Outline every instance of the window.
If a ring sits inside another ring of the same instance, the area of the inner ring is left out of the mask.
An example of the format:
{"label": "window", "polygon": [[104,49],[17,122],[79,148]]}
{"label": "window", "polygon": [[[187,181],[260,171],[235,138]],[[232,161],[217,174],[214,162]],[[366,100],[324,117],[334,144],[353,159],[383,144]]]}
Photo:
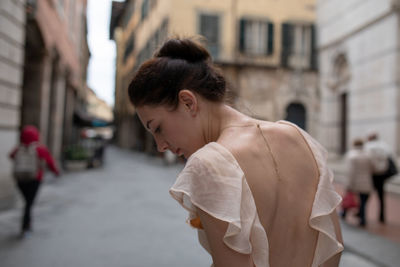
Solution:
{"label": "window", "polygon": [[58,0],[58,5],[61,10],[65,9],[64,8],[64,0]]}
{"label": "window", "polygon": [[126,47],[124,53],[124,61],[125,63],[127,59],[134,49],[134,34],[132,31],[131,35],[128,40],[126,44]]}
{"label": "window", "polygon": [[219,40],[220,36],[219,27],[219,16],[217,15],[201,14],[199,17],[200,22],[199,23],[199,33],[206,38],[207,42],[207,47],[210,53],[213,58],[217,58],[219,54]]}
{"label": "window", "polygon": [[57,9],[59,14],[61,18],[64,18],[64,14],[65,10],[63,9],[65,9],[64,0],[58,0],[57,3]]}
{"label": "window", "polygon": [[306,69],[310,68],[312,69],[316,69],[316,60],[315,37],[314,25],[296,24],[284,23],[282,26],[282,65],[286,67]]}
{"label": "window", "polygon": [[146,60],[150,58],[158,46],[167,38],[168,30],[168,20],[166,19],[165,18],[159,28],[155,31],[151,37],[147,42],[144,48],[141,49],[136,58],[135,64],[134,67],[134,71],[136,71],[140,65],[141,64]]}
{"label": "window", "polygon": [[156,7],[158,1],[156,0],[150,0],[150,9],[152,9]]}
{"label": "window", "polygon": [[76,31],[75,26],[76,28],[75,14],[76,16],[76,5],[75,0],[70,0],[69,5],[69,24],[70,36],[71,34],[72,38],[75,38],[74,34]]}
{"label": "window", "polygon": [[122,23],[124,27],[128,27],[127,26],[131,18],[134,13],[135,9],[135,3],[133,2],[128,2],[126,9],[126,10],[122,19]]}
{"label": "window", "polygon": [[240,24],[240,33],[239,48],[242,53],[250,55],[269,55],[273,53],[274,25],[269,21],[246,19],[241,19]]}
{"label": "window", "polygon": [[142,21],[148,16],[150,4],[149,6],[149,0],[143,0],[141,8],[141,19]]}

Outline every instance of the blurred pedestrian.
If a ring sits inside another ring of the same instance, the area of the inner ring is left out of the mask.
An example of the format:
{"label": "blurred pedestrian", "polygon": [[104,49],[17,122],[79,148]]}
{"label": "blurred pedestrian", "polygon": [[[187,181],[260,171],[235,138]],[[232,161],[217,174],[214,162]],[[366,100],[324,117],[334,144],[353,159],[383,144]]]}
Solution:
{"label": "blurred pedestrian", "polygon": [[378,134],[374,132],[368,136],[368,141],[366,144],[366,149],[371,157],[374,169],[372,178],[374,187],[377,192],[379,200],[379,220],[381,223],[385,223],[385,197],[384,186],[386,181],[397,172],[397,170],[393,172],[391,170],[394,164],[392,154],[390,149],[388,145],[382,140],[380,140]]}
{"label": "blurred pedestrian", "polygon": [[191,39],[168,39],[153,58],[143,63],[129,86],[130,98],[142,123],[153,136],[160,152],[170,150],[177,155],[187,158],[185,167],[170,190],[171,195],[188,211],[190,225],[198,229],[199,241],[211,255],[215,266],[245,267],[264,266],[338,266],[343,247],[339,222],[335,210],[341,201],[332,184],[333,177],[328,168],[326,151],[312,137],[295,125],[286,121],[274,122],[263,121],[248,117],[224,103],[226,90],[224,78],[212,63],[210,55],[206,49]]}
{"label": "blurred pedestrian", "polygon": [[13,161],[13,175],[19,190],[24,200],[24,209],[21,226],[21,237],[24,237],[28,232],[32,231],[32,223],[31,212],[35,199],[43,178],[44,169],[43,162],[47,164],[48,168],[58,176],[59,175],[59,171],[48,149],[44,145],[39,143],[39,130],[34,126],[29,125],[24,127],[20,135],[20,143],[12,151],[9,156]]}
{"label": "blurred pedestrian", "polygon": [[[372,174],[373,168],[370,156],[368,154],[364,149],[364,143],[362,139],[355,139],[353,142],[353,147],[346,155],[347,173],[348,181],[347,190],[353,192],[357,193],[359,196],[359,210],[358,215],[360,220],[359,225],[362,226],[366,226],[366,205],[370,194],[373,190],[372,179]],[[346,208],[343,212],[343,217],[347,216],[346,215]]]}

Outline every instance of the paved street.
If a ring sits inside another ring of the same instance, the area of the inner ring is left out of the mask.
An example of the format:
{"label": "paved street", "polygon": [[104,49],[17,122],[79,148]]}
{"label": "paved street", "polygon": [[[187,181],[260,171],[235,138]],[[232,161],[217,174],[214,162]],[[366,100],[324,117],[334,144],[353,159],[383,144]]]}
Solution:
{"label": "paved street", "polygon": [[[187,213],[169,196],[168,191],[182,165],[165,167],[161,159],[155,158],[125,150],[109,147],[106,154],[106,163],[103,168],[74,173],[64,174],[61,179],[55,179],[49,176],[41,189],[34,215],[34,233],[23,241],[17,238],[19,227],[20,210],[16,209],[0,213],[0,267],[63,267],[78,266],[91,267],[128,266],[132,267],[153,266],[181,266],[202,267],[210,265],[211,259],[198,243],[195,231],[186,225],[185,220]],[[342,258],[341,267],[368,266],[398,266],[400,245],[350,225],[343,224],[343,233],[346,244],[346,251]]]}

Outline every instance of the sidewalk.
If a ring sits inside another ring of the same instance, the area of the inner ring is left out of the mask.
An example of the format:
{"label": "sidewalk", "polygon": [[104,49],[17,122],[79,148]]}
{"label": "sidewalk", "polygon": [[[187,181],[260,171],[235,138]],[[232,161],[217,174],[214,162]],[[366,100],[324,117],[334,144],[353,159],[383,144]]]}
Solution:
{"label": "sidewalk", "polygon": [[[383,267],[398,267],[400,260],[400,243],[387,239],[379,235],[370,232],[346,222],[341,221],[341,228],[344,241],[345,250],[342,256],[340,267],[344,266]],[[351,254],[351,258],[357,258],[357,261],[352,264],[349,261],[349,257]]]}
{"label": "sidewalk", "polygon": [[[362,228],[358,227],[358,218],[351,211],[347,216],[346,221],[341,220],[342,230],[342,234],[344,239],[345,251],[342,257],[346,257],[346,251],[352,255],[356,255],[370,263],[382,267],[391,267],[399,266],[400,258],[400,179],[400,175],[389,180],[385,185],[386,223],[384,224],[379,223],[378,218],[379,207],[378,198],[376,192],[370,195],[367,205],[367,228]],[[338,193],[343,196],[345,191],[344,185],[346,181],[344,162],[339,160],[334,161],[330,161],[329,164],[335,175],[335,187]]]}

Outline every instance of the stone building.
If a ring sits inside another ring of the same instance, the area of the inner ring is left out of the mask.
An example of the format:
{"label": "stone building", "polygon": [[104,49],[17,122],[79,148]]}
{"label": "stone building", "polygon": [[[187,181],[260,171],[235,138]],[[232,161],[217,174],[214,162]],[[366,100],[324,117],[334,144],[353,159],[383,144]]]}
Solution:
{"label": "stone building", "polygon": [[19,137],[19,131],[22,126],[29,124],[37,126],[41,133],[41,142],[47,145],[58,162],[62,159],[62,148],[72,140],[74,133],[74,113],[85,105],[86,72],[89,56],[89,51],[86,39],[87,30],[86,23],[86,0],[1,0],[0,5],[1,30],[0,35],[0,76],[0,149],[1,153],[0,162],[0,205],[7,206],[13,203],[14,193],[11,176],[11,163],[6,157],[12,146],[17,144]]}
{"label": "stone building", "polygon": [[319,0],[317,7],[318,43],[320,74],[319,86],[321,90],[321,114],[319,130],[319,139],[333,154],[340,155],[347,151],[353,139],[357,137],[365,138],[369,132],[376,131],[383,139],[389,143],[394,152],[400,153],[400,93],[399,74],[400,64],[399,57],[400,41],[399,37],[400,29],[400,1],[394,0],[369,0],[365,1],[351,0],[338,2],[333,0]]}
{"label": "stone building", "polygon": [[25,26],[25,0],[5,0],[0,2],[0,209],[7,207],[14,198],[13,185],[10,178],[11,166],[7,156],[13,145],[15,145],[19,137],[18,129],[20,124],[20,102],[22,87],[23,68],[24,58]]}
{"label": "stone building", "polygon": [[105,122],[106,123],[111,123],[113,120],[113,112],[112,107],[107,104],[104,100],[100,99],[92,89],[88,88],[87,89],[87,100],[86,98],[87,105],[86,109],[89,116]]}
{"label": "stone building", "polygon": [[235,97],[234,105],[241,110],[255,117],[274,121],[287,118],[313,133],[317,120],[318,96],[314,23],[315,19],[314,0],[284,0],[280,1],[270,0],[263,1],[233,0],[208,1],[200,0],[144,0],[128,1],[121,3],[114,2],[109,35],[117,42],[117,57],[115,118],[117,125],[117,139],[123,147],[138,147],[138,140],[144,136],[143,130],[136,130],[139,121],[134,116],[134,108],[129,106],[126,90],[130,80],[140,64],[151,56],[155,50],[166,37],[171,35],[188,36],[200,35],[206,38],[206,45],[212,56],[214,61],[222,70]]}

